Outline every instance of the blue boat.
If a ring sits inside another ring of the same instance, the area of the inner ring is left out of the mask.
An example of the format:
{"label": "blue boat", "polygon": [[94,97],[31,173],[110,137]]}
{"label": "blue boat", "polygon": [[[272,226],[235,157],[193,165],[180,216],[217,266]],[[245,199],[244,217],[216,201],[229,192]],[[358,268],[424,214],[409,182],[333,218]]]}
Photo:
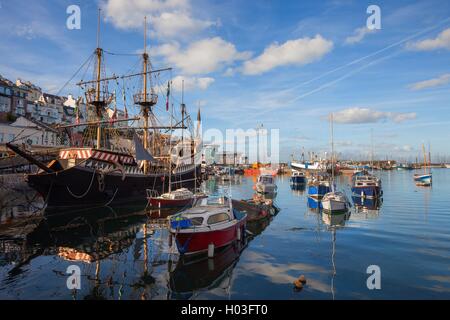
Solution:
{"label": "blue boat", "polygon": [[292,173],[290,180],[291,184],[296,185],[306,184],[307,183],[307,179],[304,173],[299,171],[293,170]]}
{"label": "blue boat", "polygon": [[362,171],[357,173],[353,175],[352,180],[352,188],[351,188],[353,196],[357,197],[366,198],[378,198],[382,196],[381,180],[377,177],[371,174],[366,171]]}
{"label": "blue boat", "polygon": [[414,180],[418,186],[431,186],[432,182],[432,174],[430,173],[428,174],[415,174],[414,176]]}
{"label": "blue boat", "polygon": [[324,173],[320,173],[315,175],[314,175],[311,181],[309,181],[308,186],[308,197],[311,197],[315,199],[320,200],[324,197],[323,196],[331,191],[329,178],[328,174]]}

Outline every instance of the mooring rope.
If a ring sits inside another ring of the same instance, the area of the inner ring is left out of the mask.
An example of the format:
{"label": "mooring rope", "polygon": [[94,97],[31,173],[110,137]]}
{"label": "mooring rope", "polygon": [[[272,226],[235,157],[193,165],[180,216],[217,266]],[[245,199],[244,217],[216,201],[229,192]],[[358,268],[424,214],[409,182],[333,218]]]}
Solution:
{"label": "mooring rope", "polygon": [[109,206],[107,205],[111,204],[115,197],[118,191],[118,188],[116,188],[116,190],[113,196],[104,206]]}
{"label": "mooring rope", "polygon": [[80,199],[84,198],[89,192],[92,186],[95,176],[96,171],[94,169],[91,181],[89,186],[85,193],[84,193],[81,195],[75,195],[69,188],[69,186],[66,186],[67,191],[69,192],[71,196],[75,198]]}

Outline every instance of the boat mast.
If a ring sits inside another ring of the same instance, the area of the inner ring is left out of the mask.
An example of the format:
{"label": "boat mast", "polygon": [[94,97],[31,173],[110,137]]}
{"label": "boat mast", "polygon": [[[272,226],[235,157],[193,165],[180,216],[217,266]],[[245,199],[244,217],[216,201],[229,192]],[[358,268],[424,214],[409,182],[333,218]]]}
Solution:
{"label": "boat mast", "polygon": [[331,182],[332,180],[332,185],[331,187],[333,192],[334,190],[334,151],[333,126],[333,113],[331,113],[330,116],[330,123],[331,141],[331,165],[332,177]]}
{"label": "boat mast", "polygon": [[[182,127],[184,128],[184,121],[186,109],[186,107],[184,103],[184,79],[182,79],[182,98],[181,103],[182,123]],[[181,142],[183,153],[183,157],[184,155],[184,129],[181,130],[183,131],[181,132],[182,136],[181,138],[182,144]]]}
{"label": "boat mast", "polygon": [[424,144],[421,146],[423,147],[424,163],[424,172],[426,175],[427,171],[427,161],[426,152]]}
{"label": "boat mast", "polygon": [[373,127],[371,130],[371,172],[373,175],[373,162],[374,164],[373,160],[374,162],[373,157]]}
{"label": "boat mast", "polygon": [[168,188],[169,193],[171,193],[172,177],[172,161],[171,157],[172,153],[172,143],[173,125],[173,102],[171,107],[170,126],[170,132],[171,132],[169,140],[169,181],[169,190]]}

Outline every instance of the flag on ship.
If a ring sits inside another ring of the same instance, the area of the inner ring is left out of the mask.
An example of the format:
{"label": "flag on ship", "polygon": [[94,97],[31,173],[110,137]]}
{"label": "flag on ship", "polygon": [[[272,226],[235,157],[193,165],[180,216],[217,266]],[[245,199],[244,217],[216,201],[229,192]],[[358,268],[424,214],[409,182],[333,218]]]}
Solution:
{"label": "flag on ship", "polygon": [[170,87],[170,80],[168,83],[167,90],[166,105],[166,111],[170,110],[169,109],[169,103]]}

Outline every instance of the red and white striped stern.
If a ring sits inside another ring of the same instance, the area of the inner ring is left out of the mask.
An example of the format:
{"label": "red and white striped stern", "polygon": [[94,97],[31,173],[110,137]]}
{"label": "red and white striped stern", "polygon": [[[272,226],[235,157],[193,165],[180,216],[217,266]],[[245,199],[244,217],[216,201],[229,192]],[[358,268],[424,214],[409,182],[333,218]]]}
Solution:
{"label": "red and white striped stern", "polygon": [[92,155],[92,149],[90,148],[72,148],[68,149],[64,149],[60,151],[59,155],[59,159],[87,159],[91,157]]}
{"label": "red and white striped stern", "polygon": [[135,162],[134,158],[130,155],[123,154],[110,151],[92,149],[90,148],[71,148],[69,149],[64,149],[60,151],[59,158],[62,159],[89,159],[89,158],[100,161],[109,162],[115,162],[125,164],[134,164]]}

